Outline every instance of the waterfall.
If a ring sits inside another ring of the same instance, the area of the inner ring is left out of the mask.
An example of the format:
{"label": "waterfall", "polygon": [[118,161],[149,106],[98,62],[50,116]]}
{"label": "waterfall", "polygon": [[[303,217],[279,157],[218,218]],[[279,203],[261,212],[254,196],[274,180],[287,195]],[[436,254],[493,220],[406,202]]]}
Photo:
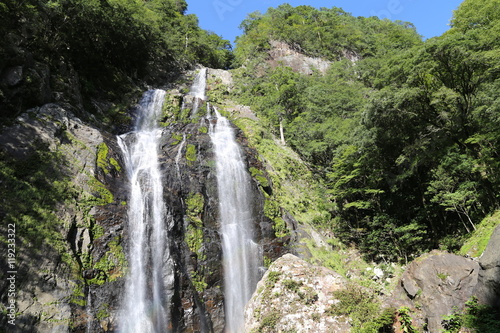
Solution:
{"label": "waterfall", "polygon": [[196,115],[200,104],[200,101],[204,101],[206,98],[205,94],[206,84],[207,68],[202,68],[197,74],[191,87],[189,94],[193,96],[194,98],[192,110],[192,116]]}
{"label": "waterfall", "polygon": [[182,153],[184,148],[186,144],[186,134],[183,134],[183,137],[178,149],[178,151],[176,155],[175,161],[177,173],[178,178],[181,179],[181,173],[179,165],[179,163],[182,157]]}
{"label": "waterfall", "polygon": [[92,305],[91,289],[91,285],[89,285],[88,290],[87,301],[86,306],[87,324],[86,329],[86,333],[91,333],[92,331],[92,325],[94,318],[92,311],[93,303]]}
{"label": "waterfall", "polygon": [[140,102],[134,131],[118,137],[118,141],[123,153],[127,173],[130,184],[130,193],[128,213],[129,265],[125,288],[125,292],[120,323],[120,332],[126,333],[131,332],[165,332],[167,328],[168,317],[167,313],[169,309],[163,306],[168,303],[165,291],[169,282],[173,277],[164,273],[167,269],[163,267],[164,257],[168,256],[165,241],[166,233],[165,229],[166,209],[164,204],[162,183],[158,160],[159,138],[161,131],[157,126],[157,121],[161,115],[165,92],[161,90],[151,90],[146,92]]}
{"label": "waterfall", "polygon": [[223,248],[223,260],[225,276],[225,303],[226,325],[225,333],[236,333],[243,332],[244,322],[244,307],[254,291],[259,278],[259,268],[262,263],[262,256],[259,246],[253,240],[253,218],[250,194],[251,180],[244,163],[240,149],[235,139],[235,133],[227,119],[214,110],[217,121],[210,127],[210,134],[215,150],[220,213]]}

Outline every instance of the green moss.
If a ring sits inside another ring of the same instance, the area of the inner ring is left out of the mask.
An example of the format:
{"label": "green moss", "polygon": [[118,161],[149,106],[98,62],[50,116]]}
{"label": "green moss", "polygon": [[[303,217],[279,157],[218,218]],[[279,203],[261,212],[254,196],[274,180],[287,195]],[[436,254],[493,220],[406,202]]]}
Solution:
{"label": "green moss", "polygon": [[120,172],[122,169],[120,165],[116,159],[112,158],[109,159],[110,164],[114,167],[116,171]]}
{"label": "green moss", "polygon": [[205,134],[209,133],[208,132],[208,128],[205,126],[200,126],[198,129],[199,132]]}
{"label": "green moss", "polygon": [[186,150],[185,157],[188,162],[188,165],[192,165],[195,160],[196,162],[197,154],[196,147],[192,144],[188,144],[186,148]]}
{"label": "green moss", "polygon": [[265,268],[269,268],[273,261],[272,260],[272,259],[266,256],[264,256],[264,266]]}
{"label": "green moss", "polygon": [[204,204],[204,198],[202,194],[200,193],[190,193],[186,199],[186,206],[188,215],[190,218],[195,216],[199,217],[202,212],[203,212]]}
{"label": "green moss", "polygon": [[[205,201],[203,195],[200,193],[190,193],[185,201],[186,205],[186,216],[188,223],[185,233],[185,241],[190,251],[196,254],[198,260],[206,260],[206,256],[203,251],[203,242],[204,240],[202,216]],[[198,265],[197,271],[193,271],[190,273],[193,284],[198,293],[204,291],[207,287],[207,286],[204,276],[204,265]]]}
{"label": "green moss", "polygon": [[86,306],[86,299],[84,291],[85,284],[81,281],[77,281],[75,284],[74,288],[73,288],[71,296],[69,298],[70,303],[83,307]]}
{"label": "green moss", "polygon": [[261,187],[268,187],[270,186],[269,181],[265,176],[263,172],[260,170],[254,167],[251,167],[249,170],[253,178],[257,180]]}
{"label": "green moss", "polygon": [[183,141],[183,136],[184,135],[175,133],[171,135],[173,136],[172,137],[175,141],[172,142],[172,145],[176,145]]}
{"label": "green moss", "polygon": [[446,273],[438,272],[437,275],[437,277],[443,281],[445,281],[448,277],[449,275]]}
{"label": "green moss", "polygon": [[493,215],[489,216],[484,219],[478,224],[477,228],[466,241],[459,251],[459,254],[464,255],[468,255],[472,257],[479,257],[484,252],[492,234],[495,229],[500,223],[500,211],[496,211]]}
{"label": "green moss", "polygon": [[97,239],[102,236],[104,235],[104,228],[100,225],[94,222],[92,225],[91,233],[92,235],[92,239]]}
{"label": "green moss", "polygon": [[105,253],[101,259],[93,265],[93,268],[105,272],[93,279],[88,281],[89,284],[96,284],[100,285],[106,282],[112,282],[119,278],[124,276],[126,271],[127,263],[123,249],[120,243],[120,238],[116,236],[113,240],[108,243],[109,250]]}
{"label": "green moss", "polygon": [[264,329],[267,330],[273,330],[280,319],[280,315],[278,311],[275,310],[270,312],[263,316],[258,332],[262,332]]}
{"label": "green moss", "polygon": [[274,285],[280,278],[282,274],[281,272],[277,271],[270,271],[268,275],[267,280],[270,284]]}
{"label": "green moss", "polygon": [[96,160],[97,167],[101,168],[105,174],[109,174],[111,170],[112,166],[116,171],[120,172],[122,169],[119,163],[116,159],[113,158],[108,156],[109,150],[108,145],[107,147],[106,143],[102,142],[97,147],[97,162]]}
{"label": "green moss", "polygon": [[205,259],[205,256],[200,252],[203,242],[203,230],[197,226],[192,224],[188,224],[185,236],[185,241],[191,251],[198,254],[198,258],[201,260]]}
{"label": "green moss", "polygon": [[[59,231],[68,227],[66,222],[58,217],[57,212],[61,205],[72,205],[78,192],[71,180],[62,171],[67,164],[65,156],[62,152],[52,152],[43,142],[34,141],[31,145],[31,154],[23,159],[17,159],[0,152],[0,196],[2,200],[1,206],[4,213],[2,217],[2,224],[6,229],[9,224],[15,225],[16,231],[16,241],[18,245],[35,252],[39,249],[49,247],[61,255],[63,262],[72,267],[75,263],[66,239]],[[7,233],[5,229],[5,234],[0,238],[0,242],[7,243]]]}
{"label": "green moss", "polygon": [[101,304],[96,314],[96,318],[100,321],[109,317],[110,317],[109,308],[109,304]]}
{"label": "green moss", "polygon": [[203,223],[201,219],[202,214],[204,206],[204,196],[200,193],[190,193],[186,199],[186,213],[188,221],[189,221],[185,235],[185,241],[191,251],[197,254],[200,260],[204,260],[205,256],[201,250],[203,242]]}
{"label": "green moss", "polygon": [[189,274],[191,275],[191,280],[193,284],[193,285],[198,292],[202,292],[206,290],[207,286],[208,286],[203,276],[199,273],[195,271],[193,271]]}
{"label": "green moss", "polygon": [[90,175],[89,176],[88,185],[89,185],[92,191],[93,192],[97,195],[91,201],[92,204],[99,205],[106,205],[111,203],[114,202],[114,198],[113,194],[109,191],[105,185],[94,177]]}
{"label": "green moss", "polygon": [[102,169],[104,173],[108,174],[110,172],[109,169],[108,155],[109,149],[105,142],[101,142],[97,147],[97,166]]}

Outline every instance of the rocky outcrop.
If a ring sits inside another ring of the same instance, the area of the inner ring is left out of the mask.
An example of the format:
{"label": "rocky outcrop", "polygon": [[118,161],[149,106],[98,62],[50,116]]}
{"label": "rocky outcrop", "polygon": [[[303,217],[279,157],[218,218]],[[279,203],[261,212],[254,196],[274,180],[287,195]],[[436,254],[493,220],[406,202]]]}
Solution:
{"label": "rocky outcrop", "polygon": [[474,289],[477,284],[480,267],[477,261],[444,252],[434,251],[429,254],[417,259],[411,263],[403,274],[400,285],[395,293],[393,306],[397,308],[404,306],[410,307],[413,311],[416,324],[420,327],[427,327],[429,332],[440,332],[442,317],[451,314],[454,308],[463,308],[464,304],[472,295]]}
{"label": "rocky outcrop", "polygon": [[327,332],[347,332],[351,329],[347,318],[334,315],[329,311],[332,305],[338,302],[334,296],[334,292],[344,288],[346,280],[338,274],[324,267],[314,266],[291,254],[286,254],[271,265],[258,285],[256,291],[246,307],[245,314],[245,332],[312,332],[316,333]]}
{"label": "rocky outcrop", "polygon": [[402,306],[408,306],[412,311],[416,325],[420,327],[426,327],[428,332],[439,332],[443,329],[442,324],[443,316],[449,315],[464,308],[465,303],[473,296],[477,297],[479,303],[494,307],[498,307],[500,303],[500,258],[498,254],[498,248],[500,241],[500,227],[497,227],[491,237],[487,247],[482,256],[477,260],[439,251],[433,251],[413,261],[402,275],[399,286],[396,290],[390,302],[391,306],[398,308]]}
{"label": "rocky outcrop", "polygon": [[321,58],[313,58],[305,55],[294,49],[288,43],[272,40],[274,41],[270,41],[271,48],[269,52],[269,58],[268,62],[272,67],[287,66],[296,72],[307,75],[311,75],[315,71],[325,74],[332,63]]}
{"label": "rocky outcrop", "polygon": [[[18,117],[14,125],[3,129],[0,135],[3,160],[18,166],[13,178],[2,178],[2,185],[12,182],[20,184],[11,193],[20,195],[31,193],[32,197],[18,198],[13,200],[25,200],[26,208],[19,207],[11,198],[3,198],[12,211],[3,212],[5,218],[16,225],[16,307],[17,311],[16,324],[12,331],[67,332],[70,328],[79,326],[77,317],[86,316],[85,306],[88,284],[82,274],[86,268],[90,268],[106,254],[108,245],[101,237],[107,237],[117,231],[106,227],[102,216],[109,215],[113,209],[112,220],[120,220],[119,196],[113,196],[121,191],[116,187],[110,191],[112,180],[119,177],[119,172],[109,164],[109,160],[116,152],[111,145],[107,147],[108,137],[95,128],[84,123],[71,112],[69,107],[56,104],[47,104],[42,107],[32,109]],[[2,300],[8,298],[6,280],[1,280],[0,285]],[[30,233],[30,219],[36,219],[37,233]],[[2,257],[1,268],[4,273],[12,268]],[[100,162],[97,157],[99,150],[106,146],[106,157],[102,153]],[[22,215],[15,218],[8,217],[15,212]],[[32,200],[47,201],[46,205]],[[0,247],[6,247],[5,242],[0,242]],[[21,185],[26,181],[31,183],[27,186]],[[27,169],[19,171],[19,165]],[[37,199],[45,193],[47,197]]]}
{"label": "rocky outcrop", "polygon": [[498,308],[500,305],[500,255],[498,250],[500,247],[500,225],[494,231],[483,254],[479,259],[479,263],[482,269],[479,271],[478,284],[474,292],[474,293],[478,298],[479,302],[485,304]]}

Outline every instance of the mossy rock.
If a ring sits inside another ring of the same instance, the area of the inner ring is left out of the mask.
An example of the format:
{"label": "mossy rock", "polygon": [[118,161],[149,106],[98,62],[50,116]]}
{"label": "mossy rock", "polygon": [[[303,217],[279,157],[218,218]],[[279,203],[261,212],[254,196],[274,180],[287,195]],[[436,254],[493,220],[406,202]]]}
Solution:
{"label": "mossy rock", "polygon": [[188,162],[188,165],[191,165],[196,161],[197,157],[197,153],[196,146],[192,144],[188,144],[186,148],[186,150],[185,157]]}

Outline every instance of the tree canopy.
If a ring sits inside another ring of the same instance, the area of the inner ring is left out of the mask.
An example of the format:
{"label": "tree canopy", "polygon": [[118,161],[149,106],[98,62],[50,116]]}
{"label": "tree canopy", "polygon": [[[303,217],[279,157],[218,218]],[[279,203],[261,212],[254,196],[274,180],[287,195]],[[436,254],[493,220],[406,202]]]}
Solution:
{"label": "tree canopy", "polygon": [[[268,122],[271,130],[278,133],[279,117],[283,118],[284,140],[299,153],[323,179],[329,190],[333,220],[325,227],[334,230],[344,241],[357,244],[369,258],[377,260],[408,260],[411,256],[433,248],[456,249],[481,219],[498,208],[499,176],[498,160],[500,100],[499,63],[500,2],[496,0],[465,0],[454,13],[451,29],[441,36],[423,42],[410,23],[352,16],[337,7],[316,9],[308,6],[293,7],[286,4],[263,13],[253,13],[242,23],[243,35],[237,39],[235,54],[237,61],[245,66],[240,75],[240,88],[235,91],[242,102],[251,104],[258,114]],[[326,74],[303,75],[267,62],[272,40],[284,42],[305,55],[327,59],[332,62]]]}
{"label": "tree canopy", "polygon": [[16,114],[29,107],[52,101],[50,93],[37,91],[49,86],[57,91],[69,77],[77,75],[79,82],[71,82],[73,86],[80,84],[84,97],[107,93],[112,100],[130,89],[130,83],[138,80],[149,81],[168,78],[175,73],[196,64],[219,68],[227,68],[233,60],[230,43],[213,33],[200,29],[196,15],[186,15],[187,3],[182,0],[26,0],[0,0],[0,31],[4,37],[0,42],[0,71],[5,72],[16,66],[23,66],[22,89],[11,87],[2,81],[0,95],[3,116]]}

